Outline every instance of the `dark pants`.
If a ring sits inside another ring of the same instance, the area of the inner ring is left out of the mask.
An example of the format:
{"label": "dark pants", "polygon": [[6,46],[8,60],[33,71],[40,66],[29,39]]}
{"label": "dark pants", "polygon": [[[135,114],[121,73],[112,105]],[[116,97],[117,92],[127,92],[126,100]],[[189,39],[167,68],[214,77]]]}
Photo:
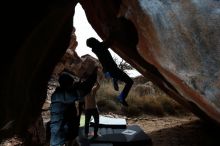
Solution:
{"label": "dark pants", "polygon": [[118,68],[114,68],[116,69],[111,69],[111,71],[109,71],[110,74],[113,79],[114,77],[114,80],[119,80],[125,83],[125,86],[123,90],[122,91],[123,95],[123,99],[125,99],[127,96],[133,84],[133,81],[128,75]]}
{"label": "dark pants", "polygon": [[99,113],[97,108],[93,108],[95,109],[89,109],[85,110],[85,135],[88,135],[89,131],[89,125],[91,117],[92,116],[93,116],[95,124],[94,122],[94,136],[97,136],[99,121]]}
{"label": "dark pants", "polygon": [[67,141],[70,140],[74,139],[78,134],[78,129],[79,125],[78,122],[77,111],[75,105],[75,103],[72,103],[74,104],[68,106],[67,109],[64,114],[64,121],[65,125],[64,126],[66,129],[66,139]]}

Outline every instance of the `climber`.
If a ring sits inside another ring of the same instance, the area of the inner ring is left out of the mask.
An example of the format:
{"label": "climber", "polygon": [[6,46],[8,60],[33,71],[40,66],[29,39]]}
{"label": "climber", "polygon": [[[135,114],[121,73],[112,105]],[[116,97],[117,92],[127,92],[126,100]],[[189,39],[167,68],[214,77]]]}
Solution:
{"label": "climber", "polygon": [[94,52],[98,58],[103,67],[103,71],[105,75],[110,77],[114,79],[113,80],[115,90],[119,90],[118,89],[117,81],[119,80],[125,82],[125,87],[117,98],[122,105],[127,106],[129,105],[127,104],[126,100],[125,100],[133,84],[133,80],[125,73],[121,70],[120,70],[115,62],[112,57],[108,49],[110,45],[110,43],[106,41],[101,42],[96,39],[92,37],[88,39],[87,40],[86,42],[88,47],[92,48],[92,52]]}

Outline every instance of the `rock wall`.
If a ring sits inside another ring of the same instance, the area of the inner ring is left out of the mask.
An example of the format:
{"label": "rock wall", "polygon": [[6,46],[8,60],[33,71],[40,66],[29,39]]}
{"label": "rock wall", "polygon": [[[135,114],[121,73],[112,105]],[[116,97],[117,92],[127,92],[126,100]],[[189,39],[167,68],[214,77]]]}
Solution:
{"label": "rock wall", "polygon": [[70,43],[70,39],[73,28],[73,18],[76,1],[72,0],[53,0],[23,1],[12,0],[12,1],[4,3],[4,12],[1,13],[2,22],[1,28],[2,36],[1,43],[2,47],[0,55],[0,66],[1,70],[0,75],[2,77],[0,91],[0,139],[8,135],[11,135],[15,133],[24,134],[27,128],[37,119],[41,112],[41,108],[47,95],[47,84],[50,77],[55,66],[65,52]]}
{"label": "rock wall", "polygon": [[91,1],[80,1],[86,12],[89,21],[93,27],[104,40],[110,38],[113,42],[112,48],[122,57],[131,64],[145,76],[150,77],[153,82],[157,84],[176,100],[191,110],[200,117],[213,120],[220,124],[220,53],[220,42],[219,38],[220,34],[220,2],[216,0],[190,0],[186,1],[160,0],[109,0],[105,1],[99,0]]}

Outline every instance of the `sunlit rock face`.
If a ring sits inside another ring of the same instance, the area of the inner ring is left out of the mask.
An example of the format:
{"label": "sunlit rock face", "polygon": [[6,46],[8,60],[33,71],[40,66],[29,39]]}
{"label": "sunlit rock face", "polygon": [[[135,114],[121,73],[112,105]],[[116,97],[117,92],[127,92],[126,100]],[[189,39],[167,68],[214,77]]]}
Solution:
{"label": "sunlit rock face", "polygon": [[152,81],[158,85],[168,93],[172,97],[183,105],[190,109],[200,117],[213,120],[220,124],[220,38],[220,1],[216,0],[190,0],[186,1],[166,0],[112,0],[103,1],[101,0],[92,1],[82,1],[81,3],[87,15],[89,21],[93,27],[104,40],[109,37],[113,42],[112,48],[122,57],[131,64],[145,76],[150,77]]}
{"label": "sunlit rock face", "polygon": [[70,72],[71,73],[77,77],[80,78],[84,79],[85,78],[89,75],[91,75],[95,68],[95,67],[99,67],[102,71],[102,67],[99,61],[95,58],[88,54],[83,56],[79,57],[75,51],[68,48],[66,52],[59,62],[58,63],[54,69],[53,73],[52,74],[52,78],[58,80],[60,74],[64,71]]}
{"label": "sunlit rock face", "polygon": [[102,67],[99,61],[95,58],[88,54],[83,56],[79,57],[75,50],[78,44],[77,40],[76,42],[75,30],[75,28],[72,32],[71,39],[70,43],[65,53],[59,61],[55,67],[52,74],[52,78],[56,79],[57,80],[61,72],[65,70],[80,78],[84,78],[88,75],[92,74],[93,71],[95,67],[98,67],[102,69]]}

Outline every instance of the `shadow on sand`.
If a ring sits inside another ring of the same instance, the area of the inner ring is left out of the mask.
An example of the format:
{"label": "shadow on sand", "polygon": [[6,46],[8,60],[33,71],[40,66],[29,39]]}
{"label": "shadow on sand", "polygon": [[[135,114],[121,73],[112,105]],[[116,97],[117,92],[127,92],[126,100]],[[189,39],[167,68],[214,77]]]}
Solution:
{"label": "shadow on sand", "polygon": [[180,125],[175,127],[164,129],[150,133],[149,134],[152,140],[153,144],[153,146],[220,146],[220,128],[212,127],[212,125],[207,125],[209,124],[205,123],[200,120],[196,120],[186,124]]}

